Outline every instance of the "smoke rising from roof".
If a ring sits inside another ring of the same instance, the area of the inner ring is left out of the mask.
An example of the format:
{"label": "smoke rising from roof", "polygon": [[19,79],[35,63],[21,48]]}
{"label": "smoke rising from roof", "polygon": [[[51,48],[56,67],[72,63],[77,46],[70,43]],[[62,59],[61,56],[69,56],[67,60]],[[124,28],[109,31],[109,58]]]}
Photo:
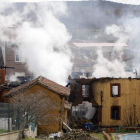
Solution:
{"label": "smoke rising from roof", "polygon": [[[126,72],[127,67],[125,63],[125,62],[122,61],[122,55],[124,55],[124,51],[128,49],[128,46],[121,46],[123,47],[117,46],[117,42],[118,43],[127,43],[129,39],[129,34],[131,31],[131,30],[130,26],[118,26],[114,24],[110,26],[108,26],[106,27],[105,32],[107,35],[111,35],[117,38],[116,45],[116,46],[113,47],[111,51],[110,49],[110,58],[108,59],[105,58],[103,54],[104,53],[103,50],[98,50],[97,54],[98,56],[96,66],[95,64],[94,69],[93,76],[98,78],[101,77],[114,77],[118,78],[120,77],[124,78],[129,77],[134,77],[134,74],[131,72]],[[115,53],[117,53],[117,57],[113,59],[112,58],[114,57]]]}
{"label": "smoke rising from roof", "polygon": [[[65,25],[60,22],[57,17],[65,15],[66,16],[67,14],[66,10],[67,8],[64,2],[42,2],[40,3],[35,3],[23,4],[21,8],[21,9],[14,4],[8,4],[3,3],[0,18],[1,22],[0,29],[13,25],[17,25],[14,29],[15,38],[11,38],[13,39],[14,43],[18,45],[18,51],[22,57],[22,61],[27,63],[27,65],[26,65],[30,72],[34,72],[33,73],[35,77],[41,75],[60,84],[66,84],[66,83],[68,76],[68,70],[71,69],[72,65],[70,61],[71,57],[71,53],[67,45],[66,45],[69,40],[71,39],[71,35],[67,32]],[[3,35],[2,41],[6,41],[10,38],[6,36],[1,32],[1,36]],[[1,14],[5,11],[3,10],[8,9],[8,8],[13,10],[7,14]]]}
{"label": "smoke rising from roof", "polygon": [[[122,48],[115,46],[112,52],[112,56],[110,57],[113,57],[114,53],[118,52],[117,53],[119,57],[119,59],[116,59],[112,61],[110,61],[104,58],[100,50],[98,53],[97,65],[96,63],[95,67],[95,71],[93,72],[93,76],[102,77],[110,76],[113,77],[127,77],[132,76],[130,77],[135,77],[135,74],[134,76],[133,72],[136,68],[137,73],[138,73],[137,77],[139,77],[140,75],[140,70],[139,66],[140,62],[139,51],[140,39],[139,41],[140,32],[140,28],[139,26],[140,22],[140,18],[137,17],[133,15],[125,15],[127,16],[123,16],[118,22],[122,25],[118,25],[112,24],[114,25],[107,26],[105,31],[107,35],[111,35],[117,38],[116,44],[117,43],[125,43],[129,46],[125,47],[127,48],[123,47]],[[131,51],[132,54],[133,52],[134,58],[132,59],[130,59],[124,62],[122,59],[122,54],[123,56],[125,51]],[[126,72],[129,64],[132,63],[131,70],[131,72]],[[103,70],[104,68],[104,72]]]}
{"label": "smoke rising from roof", "polygon": [[126,68],[126,64],[123,62],[116,59],[112,61],[107,60],[109,59],[104,58],[102,50],[98,50],[97,54],[98,56],[97,60],[97,64],[95,64],[94,68],[93,77],[99,78],[102,77],[114,77],[118,78],[120,77],[124,78],[132,76],[130,77],[134,77],[134,74],[130,72],[126,72],[125,70]]}

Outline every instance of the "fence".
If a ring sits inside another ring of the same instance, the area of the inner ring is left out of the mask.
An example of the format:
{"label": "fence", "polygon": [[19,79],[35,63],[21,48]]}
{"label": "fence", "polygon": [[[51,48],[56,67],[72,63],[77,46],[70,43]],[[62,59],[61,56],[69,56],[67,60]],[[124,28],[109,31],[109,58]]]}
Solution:
{"label": "fence", "polygon": [[12,105],[9,103],[0,103],[0,133],[3,133],[12,131],[19,130],[20,128],[20,121],[23,117],[24,113],[24,111],[14,109]]}

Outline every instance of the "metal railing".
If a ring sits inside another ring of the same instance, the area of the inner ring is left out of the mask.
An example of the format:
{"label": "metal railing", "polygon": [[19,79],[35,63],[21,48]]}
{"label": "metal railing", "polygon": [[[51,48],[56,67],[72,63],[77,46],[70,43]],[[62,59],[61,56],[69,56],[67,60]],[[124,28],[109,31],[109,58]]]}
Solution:
{"label": "metal railing", "polygon": [[20,121],[22,117],[23,119],[24,111],[14,109],[12,105],[9,103],[0,103],[0,133],[3,133],[12,131],[19,130],[20,128]]}

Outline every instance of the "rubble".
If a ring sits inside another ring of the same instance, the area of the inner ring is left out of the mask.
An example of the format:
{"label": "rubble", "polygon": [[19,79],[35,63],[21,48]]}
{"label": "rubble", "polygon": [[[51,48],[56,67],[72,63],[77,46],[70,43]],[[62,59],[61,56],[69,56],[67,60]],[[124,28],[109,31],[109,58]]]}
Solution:
{"label": "rubble", "polygon": [[85,118],[81,119],[79,118],[77,119],[73,118],[70,124],[70,127],[74,129],[79,129],[83,128],[83,124],[86,123],[90,123],[92,121]]}
{"label": "rubble", "polygon": [[93,138],[89,135],[91,134],[89,134],[85,131],[84,131],[81,129],[73,129],[71,132],[67,132],[63,134],[65,135],[61,136],[61,140],[93,140]]}

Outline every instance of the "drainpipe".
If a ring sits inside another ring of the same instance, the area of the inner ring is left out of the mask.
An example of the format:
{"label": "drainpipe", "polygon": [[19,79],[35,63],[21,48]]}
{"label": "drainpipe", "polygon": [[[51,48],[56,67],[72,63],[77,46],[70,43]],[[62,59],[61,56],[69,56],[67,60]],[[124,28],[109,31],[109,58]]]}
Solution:
{"label": "drainpipe", "polygon": [[136,122],[135,119],[136,121],[135,117],[136,119],[135,109],[135,105],[133,103],[134,109],[134,124],[135,126]]}
{"label": "drainpipe", "polygon": [[101,126],[102,124],[102,106],[103,96],[103,92],[101,90]]}

